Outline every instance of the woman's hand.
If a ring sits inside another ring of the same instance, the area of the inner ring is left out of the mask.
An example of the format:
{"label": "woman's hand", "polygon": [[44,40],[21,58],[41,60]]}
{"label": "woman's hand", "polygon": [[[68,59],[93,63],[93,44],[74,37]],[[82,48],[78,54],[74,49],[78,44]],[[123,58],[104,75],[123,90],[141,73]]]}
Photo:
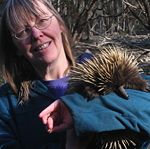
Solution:
{"label": "woman's hand", "polygon": [[55,101],[40,113],[39,116],[42,120],[42,122],[46,125],[47,129],[47,130],[49,133],[62,131],[70,127],[71,127],[71,126],[73,122],[72,116],[71,116],[70,112],[66,106],[62,101],[58,100]]}

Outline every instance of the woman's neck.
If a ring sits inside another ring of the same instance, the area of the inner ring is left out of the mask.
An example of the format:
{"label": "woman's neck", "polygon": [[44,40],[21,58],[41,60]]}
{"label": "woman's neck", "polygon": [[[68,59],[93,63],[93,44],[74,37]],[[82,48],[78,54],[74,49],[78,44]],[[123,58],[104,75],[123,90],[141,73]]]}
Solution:
{"label": "woman's neck", "polygon": [[40,67],[38,66],[39,67],[35,67],[35,69],[37,73],[42,80],[53,80],[58,79],[64,77],[68,72],[66,71],[69,71],[69,64],[67,58],[62,59],[60,60],[55,62],[55,61],[49,64],[42,66],[44,65],[40,65]]}

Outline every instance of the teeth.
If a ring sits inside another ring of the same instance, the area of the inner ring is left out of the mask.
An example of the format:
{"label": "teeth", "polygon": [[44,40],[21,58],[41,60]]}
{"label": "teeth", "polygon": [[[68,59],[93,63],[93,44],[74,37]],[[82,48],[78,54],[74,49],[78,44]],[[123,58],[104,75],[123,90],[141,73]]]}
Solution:
{"label": "teeth", "polygon": [[49,43],[46,43],[38,47],[39,50],[41,50],[48,47],[49,45]]}

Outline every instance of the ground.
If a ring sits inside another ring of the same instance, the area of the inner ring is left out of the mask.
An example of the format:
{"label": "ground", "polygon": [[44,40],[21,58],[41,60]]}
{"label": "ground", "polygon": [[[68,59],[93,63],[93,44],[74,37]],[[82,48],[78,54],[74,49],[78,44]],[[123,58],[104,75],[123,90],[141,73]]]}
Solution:
{"label": "ground", "polygon": [[89,52],[95,53],[99,51],[99,49],[102,49],[103,47],[110,46],[114,45],[122,48],[128,51],[133,53],[137,59],[140,65],[143,69],[145,73],[150,75],[150,35],[140,35],[132,36],[126,35],[122,36],[117,34],[112,35],[114,36],[95,36],[91,37],[91,39],[87,41],[84,41],[76,43],[73,49],[74,49],[74,55],[77,57],[82,53],[86,51],[91,51]]}

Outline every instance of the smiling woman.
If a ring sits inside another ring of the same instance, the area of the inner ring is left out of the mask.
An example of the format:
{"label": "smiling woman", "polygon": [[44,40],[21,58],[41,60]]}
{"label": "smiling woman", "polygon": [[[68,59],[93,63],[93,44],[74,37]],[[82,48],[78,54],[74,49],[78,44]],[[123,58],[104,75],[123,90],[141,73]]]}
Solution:
{"label": "smiling woman", "polygon": [[[68,33],[63,21],[62,20],[59,15],[55,10],[50,3],[45,0],[43,1],[38,0],[33,3],[33,1],[27,1],[29,2],[19,0],[17,1],[8,1],[5,10],[2,21],[2,25],[3,31],[1,35],[2,39],[2,49],[6,49],[0,52],[3,54],[4,62],[6,69],[4,69],[4,76],[5,80],[9,81],[11,86],[16,93],[21,89],[18,88],[23,87],[24,92],[28,90],[28,81],[36,77],[39,77],[45,80],[56,79],[64,76],[65,70],[67,70],[69,65],[70,66],[74,64],[73,57],[71,51],[69,42]],[[26,98],[25,95],[21,94]],[[25,82],[25,86],[23,85]]]}
{"label": "smiling woman", "polygon": [[49,0],[10,0],[5,3],[3,11],[1,23],[0,53],[1,69],[3,78],[8,82],[0,88],[0,131],[1,129],[0,138],[0,147],[5,146],[9,148],[21,149],[25,148],[30,149],[42,149],[50,148],[61,149],[65,147],[65,134],[64,132],[52,135],[50,135],[45,131],[45,127],[38,117],[38,114],[46,107],[56,99],[63,95],[67,88],[67,79],[66,75],[75,62],[71,50],[69,33],[63,21],[58,13],[53,7]]}
{"label": "smiling woman", "polygon": [[[142,133],[150,135],[149,127],[150,123],[149,117],[150,113],[148,110],[150,105],[149,93],[131,90],[131,100],[127,103],[117,95],[111,94],[103,98],[103,106],[100,106],[100,102],[99,98],[90,102],[86,102],[81,95],[77,94],[65,96],[68,86],[68,81],[70,70],[75,64],[71,49],[69,34],[64,22],[49,0],[7,0],[2,14],[0,40],[0,63],[2,75],[6,82],[3,86],[0,87],[0,148],[7,149],[63,149],[67,148],[72,149],[76,143],[74,139],[70,139],[66,138],[66,131],[64,128],[69,128],[74,124],[77,134],[88,132],[99,132],[112,131],[120,129],[130,129],[140,134]],[[137,103],[137,107],[133,109],[135,102]],[[65,104],[60,101],[55,99],[61,99]],[[123,104],[124,105],[123,109],[119,106]],[[116,104],[115,100],[120,102]],[[68,105],[69,109],[64,105]],[[57,128],[63,128],[60,130]]]}

